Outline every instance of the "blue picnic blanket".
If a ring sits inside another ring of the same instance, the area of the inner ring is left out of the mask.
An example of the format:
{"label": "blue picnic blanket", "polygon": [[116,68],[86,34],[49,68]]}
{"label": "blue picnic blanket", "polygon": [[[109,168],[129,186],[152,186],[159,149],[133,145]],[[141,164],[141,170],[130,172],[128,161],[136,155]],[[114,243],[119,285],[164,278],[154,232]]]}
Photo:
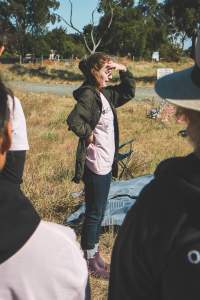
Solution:
{"label": "blue picnic blanket", "polygon": [[[146,175],[135,178],[128,180],[112,181],[109,194],[104,218],[102,222],[102,226],[121,225],[128,211],[132,205],[134,205],[137,199],[140,192],[143,188],[146,185],[154,178],[152,174]],[[83,202],[76,211],[69,216],[64,223],[67,225],[76,225],[83,220],[85,209],[85,203]]]}

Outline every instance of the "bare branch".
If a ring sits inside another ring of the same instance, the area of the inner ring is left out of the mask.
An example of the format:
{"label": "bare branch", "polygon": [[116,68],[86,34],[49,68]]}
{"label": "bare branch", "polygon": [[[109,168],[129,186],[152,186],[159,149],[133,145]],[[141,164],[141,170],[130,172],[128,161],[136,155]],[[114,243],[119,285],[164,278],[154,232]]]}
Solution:
{"label": "bare branch", "polygon": [[89,46],[85,35],[83,34],[82,34],[85,44],[85,45],[87,49],[90,53],[93,53],[93,51]]}
{"label": "bare branch", "polygon": [[97,7],[92,11],[92,15],[91,28],[90,35],[93,47],[93,49],[91,49],[89,45],[85,34],[78,29],[78,28],[74,26],[73,21],[73,7],[72,0],[68,0],[68,1],[70,5],[70,16],[69,23],[66,19],[61,16],[57,14],[56,14],[66,25],[74,30],[78,33],[80,34],[84,41],[86,49],[91,53],[94,53],[100,44],[102,40],[103,37],[106,33],[110,27],[112,23],[113,17],[113,9],[110,2],[109,1],[110,13],[110,18],[106,29],[102,35],[97,42],[95,41],[94,34],[95,25],[94,24],[94,14],[97,9]]}
{"label": "bare branch", "polygon": [[66,24],[77,32],[81,35],[84,41],[86,47],[89,52],[91,53],[92,51],[89,46],[85,35],[80,30],[74,26],[73,21],[73,5],[71,0],[68,0],[70,4],[70,22],[68,22],[65,20],[64,20]]}
{"label": "bare branch", "polygon": [[94,28],[94,14],[97,9],[97,6],[92,12],[92,25]]}
{"label": "bare branch", "polygon": [[110,2],[109,1],[110,13],[110,18],[106,29],[102,35],[99,39],[95,46],[95,50],[97,49],[101,42],[103,38],[109,29],[112,23],[114,12],[113,8],[112,7]]}
{"label": "bare branch", "polygon": [[70,22],[72,29],[74,27],[72,19],[73,11],[73,5],[71,0],[69,0],[70,6]]}
{"label": "bare branch", "polygon": [[72,24],[72,25],[68,22],[61,16],[56,14],[59,18],[60,16],[60,20],[61,18],[65,24],[73,29],[81,35],[84,41],[86,47],[89,52],[91,53],[92,51],[89,46],[86,38],[84,34]]}
{"label": "bare branch", "polygon": [[68,0],[70,5],[70,21],[68,22],[67,23],[66,19],[61,16],[57,14],[54,14],[64,21],[65,24],[73,29],[77,32],[82,35],[83,34],[79,29],[74,26],[72,18],[73,16],[73,5],[71,0]]}
{"label": "bare branch", "polygon": [[113,18],[114,14],[114,12],[113,7],[112,7],[110,2],[109,1],[110,11],[110,20],[108,24],[107,29],[109,29],[112,23]]}
{"label": "bare branch", "polygon": [[74,26],[70,24],[70,23],[66,21],[66,19],[61,16],[57,14],[54,15],[56,15],[69,27],[70,27],[80,34],[82,35],[83,33],[78,29]]}
{"label": "bare branch", "polygon": [[94,49],[96,44],[94,38],[94,14],[96,10],[96,7],[92,12],[92,28],[90,33],[93,46],[93,50]]}

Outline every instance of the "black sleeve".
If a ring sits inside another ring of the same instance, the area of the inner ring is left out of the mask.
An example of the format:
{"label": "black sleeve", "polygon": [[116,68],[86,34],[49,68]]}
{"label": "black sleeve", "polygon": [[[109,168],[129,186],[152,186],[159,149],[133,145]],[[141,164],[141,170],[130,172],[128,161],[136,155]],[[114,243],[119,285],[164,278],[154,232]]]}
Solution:
{"label": "black sleeve", "polygon": [[166,269],[163,274],[162,281],[162,286],[161,291],[162,295],[161,299],[166,300],[200,300],[200,242],[197,242],[188,246],[184,246],[173,255],[170,258]]}
{"label": "black sleeve", "polygon": [[0,174],[0,178],[9,180],[10,181],[15,183],[20,184],[22,183],[22,179],[23,175],[24,167],[26,156],[26,150],[22,150],[18,151],[8,151],[7,153],[7,157],[5,165],[1,173]]}
{"label": "black sleeve", "polygon": [[135,81],[133,75],[130,71],[126,70],[128,71],[121,71],[119,72],[120,78],[120,84],[112,86],[107,87],[108,90],[109,88],[111,95],[111,101],[114,106],[116,108],[121,106],[130,100],[135,96]]}
{"label": "black sleeve", "polygon": [[82,138],[86,138],[92,133],[92,129],[91,128],[90,123],[92,116],[92,110],[90,98],[91,96],[91,92],[87,90],[81,95],[81,96],[79,100],[69,115],[67,119],[67,123],[69,127],[69,130],[72,130],[78,137]]}
{"label": "black sleeve", "polygon": [[[109,287],[108,300],[132,300],[147,299],[142,297],[145,295],[149,295],[151,292],[152,279],[141,257],[142,248],[135,238],[135,227],[134,223],[137,217],[137,202],[129,211],[120,229],[117,237],[115,242],[112,254],[110,276]],[[150,300],[150,296],[148,299]]]}

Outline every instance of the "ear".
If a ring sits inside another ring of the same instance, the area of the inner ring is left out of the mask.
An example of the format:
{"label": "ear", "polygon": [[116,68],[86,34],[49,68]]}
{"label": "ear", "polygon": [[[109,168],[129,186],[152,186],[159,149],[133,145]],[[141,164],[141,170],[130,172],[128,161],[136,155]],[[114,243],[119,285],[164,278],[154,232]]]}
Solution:
{"label": "ear", "polygon": [[189,124],[189,119],[186,115],[182,114],[184,115],[180,115],[176,116],[177,123],[183,124],[181,123],[183,123],[187,125]]}
{"label": "ear", "polygon": [[93,77],[95,77],[95,75],[96,73],[94,68],[91,68],[91,71],[90,71]]}
{"label": "ear", "polygon": [[12,138],[12,129],[11,122],[8,122],[5,129],[4,137],[0,139],[0,150],[1,154],[3,154],[8,151],[11,146]]}

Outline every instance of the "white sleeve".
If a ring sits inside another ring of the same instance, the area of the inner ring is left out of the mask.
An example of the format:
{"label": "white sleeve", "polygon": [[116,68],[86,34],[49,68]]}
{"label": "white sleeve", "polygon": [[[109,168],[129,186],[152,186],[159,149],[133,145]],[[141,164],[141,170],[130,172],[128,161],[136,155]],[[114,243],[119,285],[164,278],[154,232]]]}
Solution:
{"label": "white sleeve", "polygon": [[13,134],[12,135],[12,144],[10,150],[11,151],[18,151],[29,150],[29,146],[27,134],[26,122],[23,110],[19,99],[15,96],[13,100],[9,95],[8,97],[8,103],[10,111],[10,118],[12,125]]}
{"label": "white sleeve", "polygon": [[88,280],[88,274],[87,265],[79,245],[76,241],[76,237],[73,231],[69,228],[59,225],[43,221],[41,221],[36,230],[22,248],[0,266],[0,299],[7,300],[12,300],[14,294],[16,299],[25,300],[29,299],[36,300],[85,300],[86,291]]}
{"label": "white sleeve", "polygon": [[[86,294],[88,279],[88,273],[86,261],[83,257],[83,252],[80,248],[80,244],[77,242],[75,233],[71,228],[53,223],[47,222],[42,221],[43,225],[53,232],[57,238],[57,242],[63,240],[63,248],[60,243],[59,252],[57,249],[57,265],[54,269],[54,273],[56,277],[56,280],[59,284],[58,289],[62,295],[62,287],[64,291],[65,290],[68,296],[66,299],[82,300],[86,300]],[[52,280],[52,287],[54,283],[56,287],[56,282]],[[56,237],[55,240],[56,243]]]}

